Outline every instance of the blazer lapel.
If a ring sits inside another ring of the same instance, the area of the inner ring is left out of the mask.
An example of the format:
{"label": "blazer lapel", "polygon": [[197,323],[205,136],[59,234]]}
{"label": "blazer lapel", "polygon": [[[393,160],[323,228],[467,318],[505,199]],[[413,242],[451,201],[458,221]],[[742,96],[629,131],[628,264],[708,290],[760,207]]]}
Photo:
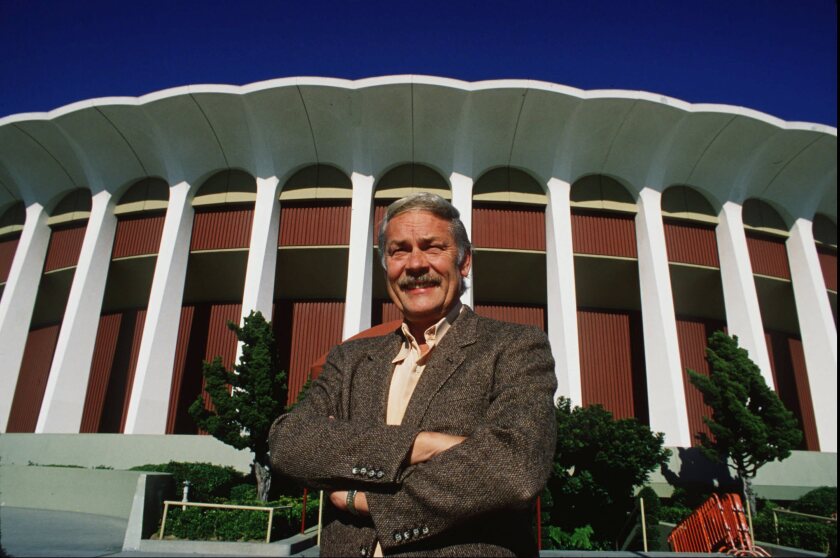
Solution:
{"label": "blazer lapel", "polygon": [[[445,383],[461,364],[465,357],[462,348],[476,342],[476,323],[475,314],[470,308],[466,307],[452,325],[440,345],[434,349],[427,365],[413,393],[401,424],[405,425],[419,427],[429,405],[434,397]],[[385,397],[386,401],[388,395],[386,390]]]}
{"label": "blazer lapel", "polygon": [[352,397],[364,399],[365,417],[378,423],[385,424],[388,398],[393,366],[392,361],[398,352],[402,341],[402,335],[396,331],[383,337],[382,342],[369,349],[364,360],[355,372],[358,381],[354,381],[355,386],[364,386],[365,393],[357,393]]}

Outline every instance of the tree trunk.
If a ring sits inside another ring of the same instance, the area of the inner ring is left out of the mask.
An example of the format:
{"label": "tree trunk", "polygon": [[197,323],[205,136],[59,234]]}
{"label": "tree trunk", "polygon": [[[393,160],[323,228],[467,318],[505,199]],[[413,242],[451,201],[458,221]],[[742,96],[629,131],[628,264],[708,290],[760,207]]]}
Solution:
{"label": "tree trunk", "polygon": [[746,475],[741,477],[742,482],[742,486],[743,496],[746,504],[748,503],[752,512],[755,513],[756,509],[756,497],[753,490],[751,479]]}
{"label": "tree trunk", "polygon": [[256,481],[257,489],[257,494],[260,501],[267,502],[271,485],[271,470],[269,466],[261,463],[259,459],[255,459],[252,465]]}

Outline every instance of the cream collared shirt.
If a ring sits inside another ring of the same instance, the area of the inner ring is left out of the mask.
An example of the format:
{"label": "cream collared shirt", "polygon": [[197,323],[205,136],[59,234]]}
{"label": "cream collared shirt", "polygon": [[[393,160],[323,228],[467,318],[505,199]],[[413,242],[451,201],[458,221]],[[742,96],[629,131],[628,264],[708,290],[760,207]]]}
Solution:
{"label": "cream collared shirt", "polygon": [[392,374],[387,405],[386,420],[387,425],[400,425],[414,390],[424,370],[432,351],[440,342],[449,329],[452,323],[462,310],[464,306],[459,302],[447,315],[438,322],[424,331],[427,349],[424,355],[421,350],[420,345],[410,332],[405,322],[401,325],[404,341],[398,353],[392,362],[395,366]]}
{"label": "cream collared shirt", "polygon": [[[392,375],[387,403],[386,420],[387,425],[400,425],[414,390],[421,377],[427,362],[433,350],[441,341],[450,328],[452,323],[464,308],[459,301],[454,308],[440,321],[426,329],[424,333],[427,349],[424,355],[417,341],[410,332],[405,322],[401,326],[404,340],[400,350],[392,362],[395,366]],[[383,558],[383,552],[378,540],[374,552],[374,558]]]}

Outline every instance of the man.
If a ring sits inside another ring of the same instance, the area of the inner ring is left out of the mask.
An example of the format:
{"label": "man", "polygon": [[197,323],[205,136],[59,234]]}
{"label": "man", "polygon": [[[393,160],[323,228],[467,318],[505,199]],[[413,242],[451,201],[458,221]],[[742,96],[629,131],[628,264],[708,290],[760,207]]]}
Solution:
{"label": "man", "polygon": [[392,203],[380,227],[379,242],[389,295],[405,318],[401,328],[383,336],[346,342],[332,350],[322,372],[294,411],[277,419],[270,435],[272,464],[277,471],[331,494],[323,512],[322,556],[432,555],[449,556],[536,555],[532,507],[550,472],[555,442],[553,395],[556,387],[554,364],[546,336],[539,330],[480,317],[459,302],[471,264],[471,246],[457,210],[441,197],[421,192]]}

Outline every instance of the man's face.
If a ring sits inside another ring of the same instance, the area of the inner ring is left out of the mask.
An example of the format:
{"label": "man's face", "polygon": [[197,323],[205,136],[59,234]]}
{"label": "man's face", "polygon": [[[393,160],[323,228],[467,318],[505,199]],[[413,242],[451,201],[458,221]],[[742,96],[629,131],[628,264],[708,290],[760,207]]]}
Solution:
{"label": "man's face", "polygon": [[458,265],[458,250],[448,222],[427,211],[414,210],[399,214],[388,223],[385,244],[388,295],[402,312],[407,322],[427,327],[444,317],[457,302],[461,280],[468,275],[471,263],[471,254],[467,252],[462,263]]}

